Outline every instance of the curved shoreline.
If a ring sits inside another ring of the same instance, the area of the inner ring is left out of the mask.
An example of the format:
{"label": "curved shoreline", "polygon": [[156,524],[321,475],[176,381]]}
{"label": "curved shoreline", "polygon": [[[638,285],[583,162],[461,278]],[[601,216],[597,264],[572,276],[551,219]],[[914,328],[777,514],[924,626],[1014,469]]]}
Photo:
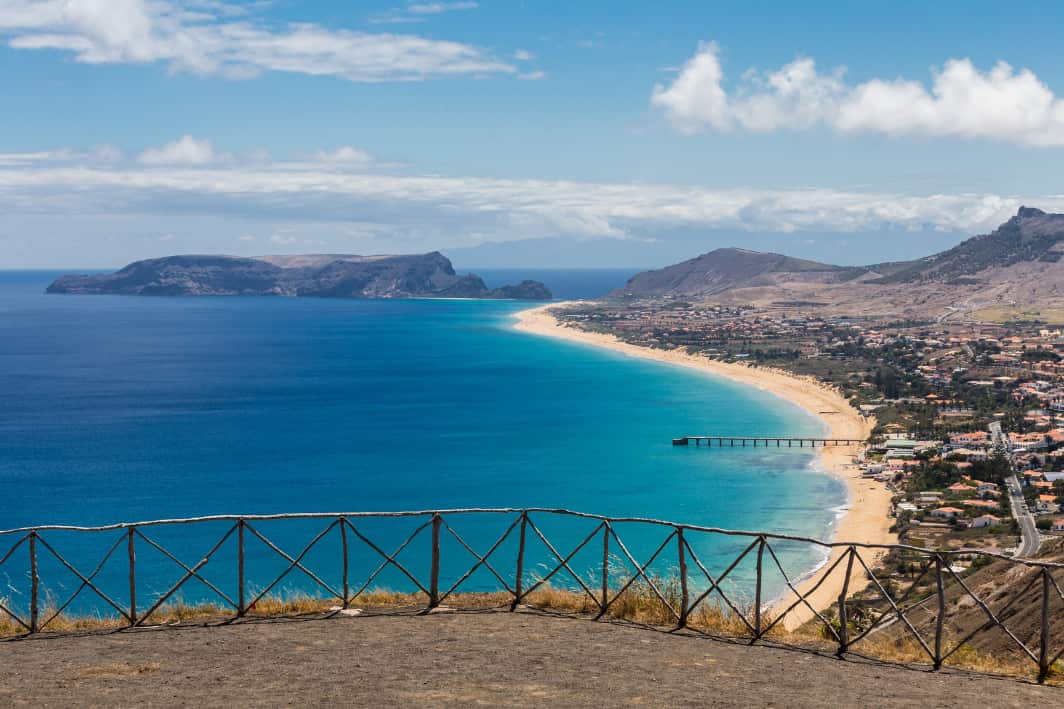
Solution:
{"label": "curved shoreline", "polygon": [[[839,392],[810,377],[802,377],[778,370],[722,362],[676,350],[658,350],[627,343],[612,335],[589,332],[563,325],[548,311],[569,306],[572,301],[542,305],[516,313],[515,330],[605,348],[628,355],[696,369],[764,390],[789,401],[823,421],[829,432],[828,437],[863,439],[869,435],[875,422],[862,418]],[[861,477],[860,469],[853,463],[857,450],[856,445],[819,448],[821,468],[828,474],[843,482],[847,491],[847,511],[834,527],[832,539],[860,543],[890,544],[898,541],[890,531],[891,521],[888,516],[892,495],[882,484]],[[834,603],[843,589],[845,573],[836,571],[808,596],[809,603],[819,611]],[[794,585],[801,593],[809,592],[846,549],[836,547],[824,562]],[[803,604],[791,611],[784,623],[787,628],[795,628],[814,616]],[[850,579],[850,590],[855,591],[867,584],[863,570],[858,564]],[[797,597],[787,591],[772,610],[781,611]]]}

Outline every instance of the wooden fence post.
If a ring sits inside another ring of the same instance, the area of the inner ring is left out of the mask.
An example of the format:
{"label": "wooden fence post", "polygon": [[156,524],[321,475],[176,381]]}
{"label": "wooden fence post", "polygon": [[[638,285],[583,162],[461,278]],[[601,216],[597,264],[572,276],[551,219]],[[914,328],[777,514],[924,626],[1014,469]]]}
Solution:
{"label": "wooden fence post", "polygon": [[609,548],[610,526],[608,522],[603,522],[603,544],[602,567],[600,610],[599,617],[603,614],[607,606],[608,602],[609,586]]}
{"label": "wooden fence post", "polygon": [[942,665],[942,640],[945,616],[945,600],[942,556],[935,554],[936,576],[937,602],[937,613],[935,629],[935,635],[933,669],[936,670],[940,669]]}
{"label": "wooden fence post", "polygon": [[30,620],[30,633],[39,633],[39,580],[37,550],[37,531],[31,531],[29,541],[30,567],[31,593]]}
{"label": "wooden fence post", "polygon": [[432,522],[432,541],[430,579],[429,610],[436,608],[439,604],[439,583],[440,561],[440,530],[442,519],[438,513],[433,513]]}
{"label": "wooden fence post", "polygon": [[349,605],[349,562],[348,543],[346,531],[347,518],[340,517],[340,532],[343,558],[342,563],[342,590],[343,594],[342,605],[342,609],[347,609]]}
{"label": "wooden fence post", "polygon": [[527,511],[522,511],[520,520],[519,539],[519,545],[516,563],[515,594],[510,610],[514,611],[521,602],[523,595],[523,571],[526,542]]}
{"label": "wooden fence post", "polygon": [[850,579],[852,572],[853,560],[855,552],[855,548],[851,546],[848,552],[848,557],[843,587],[840,593],[838,602],[840,627],[839,631],[840,644],[836,654],[841,657],[847,650],[849,637],[847,608],[846,599],[848,592]]}
{"label": "wooden fence post", "polygon": [[134,538],[135,528],[131,526],[128,531],[127,545],[129,568],[129,591],[130,607],[129,616],[130,626],[136,625],[137,621],[136,577],[135,574],[135,559],[136,559]]}
{"label": "wooden fence post", "polygon": [[246,614],[247,609],[245,606],[245,589],[246,585],[245,568],[245,521],[241,518],[238,522],[238,603],[237,617],[241,617]]}
{"label": "wooden fence post", "polygon": [[763,582],[763,556],[766,543],[766,539],[762,535],[759,539],[756,566],[756,578],[754,620],[755,641],[762,637],[762,604]]}
{"label": "wooden fence post", "polygon": [[685,553],[684,531],[682,527],[677,527],[677,545],[681,592],[681,612],[678,621],[678,628],[686,627],[688,618],[689,594],[687,572],[687,563]]}
{"label": "wooden fence post", "polygon": [[1042,594],[1041,621],[1038,684],[1044,683],[1049,673],[1050,666],[1049,657],[1050,628],[1049,621],[1050,586],[1051,580],[1048,568],[1042,567]]}

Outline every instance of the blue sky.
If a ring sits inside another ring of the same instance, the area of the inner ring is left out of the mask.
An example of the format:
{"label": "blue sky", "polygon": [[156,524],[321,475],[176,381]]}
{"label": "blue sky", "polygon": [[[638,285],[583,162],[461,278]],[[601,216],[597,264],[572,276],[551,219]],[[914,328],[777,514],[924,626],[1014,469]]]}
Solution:
{"label": "blue sky", "polygon": [[1040,3],[664,2],[397,2],[166,0],[0,0],[0,267],[105,267],[168,253],[410,252],[439,249],[473,265],[656,265],[724,245],[743,245],[850,263],[915,256],[995,226],[1023,203],[1064,210],[1060,165],[1064,149],[1064,56],[1057,46],[1064,5]]}

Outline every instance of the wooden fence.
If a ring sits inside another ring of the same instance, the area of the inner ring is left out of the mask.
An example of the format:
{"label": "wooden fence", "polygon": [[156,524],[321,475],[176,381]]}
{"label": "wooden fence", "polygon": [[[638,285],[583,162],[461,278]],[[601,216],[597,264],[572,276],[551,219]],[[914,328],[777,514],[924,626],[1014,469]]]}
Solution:
{"label": "wooden fence", "polygon": [[[587,597],[587,605],[598,618],[606,616],[635,583],[657,600],[679,628],[687,626],[692,614],[711,605],[732,614],[744,638],[756,643],[799,612],[835,646],[840,656],[888,629],[915,642],[931,667],[937,669],[979,635],[998,631],[1037,671],[1040,683],[1064,652],[1064,638],[1052,636],[1051,629],[1064,630],[1064,565],[972,551],[932,551],[912,546],[827,542],[798,536],[730,530],[640,518],[607,517],[558,509],[454,509],[387,513],[365,512],[198,517],[87,527],[49,525],[0,531],[0,569],[10,566],[20,548],[28,552],[29,599],[25,610],[0,601],[0,611],[30,635],[47,629],[86,591],[94,593],[101,608],[109,608],[129,627],[141,626],[195,578],[237,619],[243,616],[295,571],[346,609],[369,591],[385,569],[395,570],[424,597],[426,611],[437,607],[462,588],[475,573],[486,571],[513,611],[554,580]],[[188,564],[156,539],[156,529],[209,524],[223,525],[224,532],[199,560]],[[181,569],[180,578],[163,592],[154,593],[144,609],[138,605],[138,550],[150,549]],[[67,533],[99,535],[106,540],[101,560],[87,573],[70,562],[49,539]],[[786,545],[806,545],[830,552],[828,564],[804,584],[789,576],[777,550]],[[283,561],[284,570],[253,594],[246,573],[246,547],[253,538]],[[484,552],[477,551],[451,525],[454,518],[469,515],[498,517],[505,530]],[[295,520],[324,525],[300,551],[290,554],[261,532],[265,524]],[[994,562],[1007,564],[1009,581],[982,598],[964,581],[969,572],[954,567],[958,556],[977,561],[973,568]],[[76,589],[42,615],[41,563],[44,558],[59,565],[79,581]],[[692,538],[703,535],[730,538],[741,551],[714,573],[695,550]],[[638,561],[617,531],[628,524],[647,525],[659,531],[663,539],[646,561]],[[563,554],[542,530],[545,519],[579,519],[591,530]],[[227,592],[204,575],[204,568],[235,538],[235,587]],[[467,551],[474,563],[445,588],[441,584],[441,539]],[[413,530],[390,552],[365,529],[371,520],[409,520]],[[305,563],[308,555],[327,538],[341,550],[332,571],[340,583],[326,581]],[[119,602],[96,581],[110,559],[124,554],[128,583]],[[901,590],[876,564],[891,553],[908,559],[909,577]],[[409,568],[399,556],[423,535],[429,537],[428,568]],[[353,579],[350,561],[353,545],[360,545],[377,561],[373,572]],[[822,586],[842,573],[841,591],[829,610],[811,602]],[[751,571],[742,600],[724,586],[742,563]],[[664,577],[650,568],[667,561],[679,588],[663,592]],[[550,557],[550,564],[533,570],[528,548],[533,541]],[[591,568],[574,569],[574,560],[582,551],[602,560]],[[771,574],[784,595],[769,599],[766,580]],[[958,617],[973,610],[979,614],[978,623],[959,624]],[[500,551],[508,540],[517,547],[504,556]],[[864,587],[860,601],[850,593],[857,584]],[[858,605],[863,622],[855,622]],[[622,560],[619,572],[612,560]]]}

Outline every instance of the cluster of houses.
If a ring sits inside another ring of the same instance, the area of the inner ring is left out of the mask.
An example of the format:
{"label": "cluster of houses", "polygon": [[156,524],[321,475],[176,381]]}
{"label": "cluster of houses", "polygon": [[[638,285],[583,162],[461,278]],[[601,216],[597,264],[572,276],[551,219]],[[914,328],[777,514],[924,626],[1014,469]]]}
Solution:
{"label": "cluster of houses", "polygon": [[[1015,328],[992,324],[899,329],[895,324],[868,319],[795,313],[790,307],[756,309],[748,305],[695,304],[671,297],[658,300],[600,303],[592,307],[571,309],[564,314],[565,319],[575,323],[603,326],[633,342],[656,347],[698,346],[703,348],[714,343],[769,343],[801,352],[804,357],[844,357],[854,345],[873,350],[906,350],[922,360],[913,373],[937,388],[951,388],[956,374],[963,374],[978,359],[983,379],[964,378],[967,385],[1014,388],[1019,400],[1029,396],[1064,411],[1064,358],[1064,336],[1059,329],[1029,329],[1017,335]],[[740,355],[727,346],[719,354]],[[1029,357],[1031,352],[1047,353],[1045,357]]]}
{"label": "cluster of houses", "polygon": [[[942,490],[919,491],[907,499],[900,499],[895,505],[895,515],[907,512],[934,523],[947,524],[952,528],[984,529],[1008,523],[1007,501],[1002,500],[998,484],[975,480],[965,472],[976,462],[987,460],[998,447],[1015,460],[1023,461],[1029,469],[1046,463],[1045,456],[1032,451],[1044,450],[1064,440],[1064,429],[1055,429],[1047,434],[1005,434],[995,425],[992,430],[957,433],[950,436],[948,442],[909,439],[900,434],[889,434],[885,440],[870,448],[860,461],[863,475],[886,483],[899,493],[921,465],[946,460],[962,472],[961,480]],[[1032,499],[1030,510],[1037,515],[1052,516],[1062,513],[1056,492],[1055,482],[1064,481],[1064,473],[1020,468],[1023,472],[1020,480]],[[1064,517],[1052,518],[1051,531],[1064,531]]]}
{"label": "cluster of houses", "polygon": [[[1035,494],[1033,501],[1032,510],[1035,514],[1044,515],[1054,515],[1061,512],[1060,506],[1057,501],[1058,497],[1055,492],[1055,483],[1064,479],[1064,472],[1049,472],[1029,470],[1022,473],[1023,484],[1026,488],[1034,490]],[[1064,531],[1064,517],[1054,520],[1053,528],[1061,527],[1059,531]]]}
{"label": "cluster of houses", "polygon": [[[831,356],[833,349],[860,342],[866,331],[852,319],[841,316],[803,315],[788,311],[757,310],[750,306],[730,306],[706,304],[693,304],[671,298],[642,302],[600,303],[588,308],[571,308],[564,313],[564,319],[570,322],[592,326],[603,326],[631,342],[657,347],[698,346],[707,352],[706,345],[712,343],[772,343],[794,349],[808,357]],[[740,356],[732,347],[719,353]]]}
{"label": "cluster of houses", "polygon": [[[1064,412],[1064,388],[1060,381],[1064,376],[1064,340],[1060,330],[1041,329],[1020,334],[1006,334],[998,332],[999,326],[985,326],[984,331],[953,334],[938,332],[922,337],[910,337],[909,341],[926,353],[935,353],[926,362],[916,367],[915,373],[937,388],[953,386],[955,375],[965,373],[973,362],[976,351],[983,353],[979,361],[984,378],[965,378],[965,385],[980,387],[1004,387],[1010,389],[1017,400],[1036,398],[1047,407],[1055,403]],[[950,356],[950,352],[964,355],[959,357]]]}
{"label": "cluster of houses", "polygon": [[799,347],[806,356],[814,356],[819,352],[817,343],[831,338],[824,333],[833,332],[837,322],[830,318],[785,317],[754,313],[750,307],[698,306],[676,304],[667,308],[651,305],[643,307],[630,304],[624,307],[612,308],[600,307],[590,311],[571,309],[565,313],[565,319],[571,322],[607,325],[611,331],[625,334],[630,341],[658,347],[672,347],[689,345],[704,346],[707,342],[724,341],[762,342],[772,340],[801,341]]}
{"label": "cluster of houses", "polygon": [[954,527],[965,527],[973,529],[980,529],[994,527],[1008,522],[1008,517],[1002,513],[999,485],[977,481],[964,475],[960,481],[951,485],[945,491],[923,491],[916,494],[912,500],[905,500],[895,503],[895,515],[903,512],[918,513],[925,513],[925,518],[935,522],[947,523]]}

